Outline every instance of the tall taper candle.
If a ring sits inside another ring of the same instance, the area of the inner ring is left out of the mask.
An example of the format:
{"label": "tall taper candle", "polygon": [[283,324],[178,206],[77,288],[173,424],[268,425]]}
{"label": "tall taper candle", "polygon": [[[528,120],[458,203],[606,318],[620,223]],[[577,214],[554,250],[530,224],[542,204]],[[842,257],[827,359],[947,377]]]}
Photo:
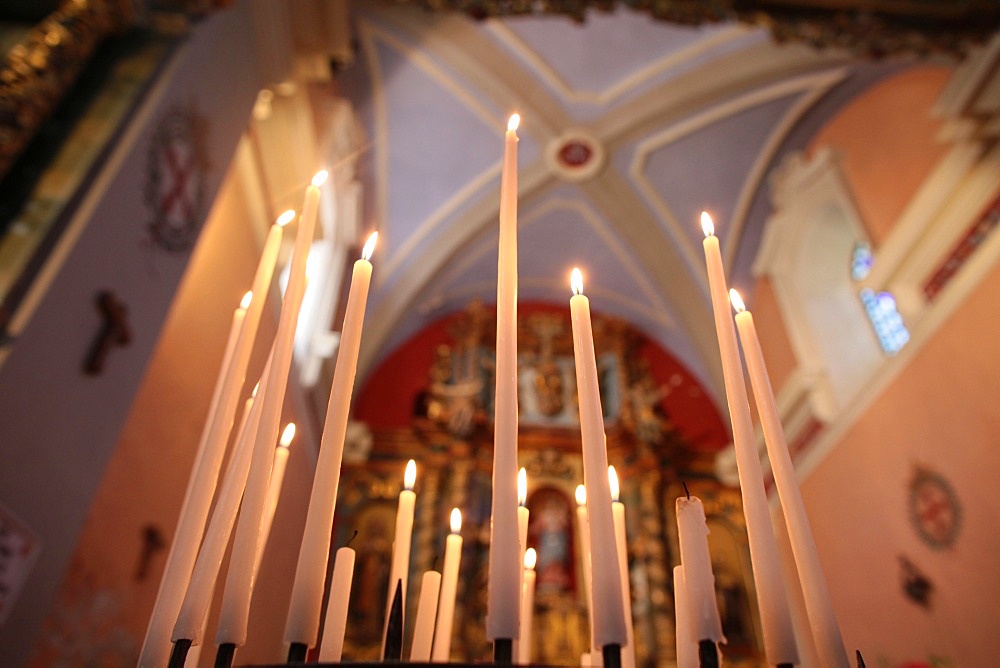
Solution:
{"label": "tall taper candle", "polygon": [[431,651],[437,607],[441,581],[441,573],[434,571],[427,571],[423,575],[415,620],[409,660],[413,662],[426,662],[430,660]]}
{"label": "tall taper candle", "polygon": [[[203,643],[203,634],[222,561],[230,539],[245,485],[261,413],[261,406],[252,396],[246,403],[237,438],[209,524],[203,544],[197,558],[190,581],[172,631],[171,640],[176,642],[187,638],[197,647]],[[265,366],[265,374],[269,365],[270,359]]]}
{"label": "tall taper candle", "polygon": [[325,663],[340,662],[342,657],[356,555],[355,551],[349,547],[342,547],[335,552],[334,569],[330,586],[325,620],[318,661]]}
{"label": "tall taper candle", "polygon": [[143,667],[166,666],[170,650],[170,635],[185,593],[203,536],[211,502],[217,487],[219,473],[242,389],[246,372],[281,242],[282,228],[290,219],[286,212],[271,228],[265,241],[249,294],[259,295],[241,307],[244,313],[237,338],[232,344],[227,343],[226,361],[221,367],[191,473],[154,607],[149,622],[138,664]]}
{"label": "tall taper candle", "polygon": [[712,640],[716,644],[724,639],[716,600],[713,575],[707,538],[709,532],[702,502],[695,496],[677,498],[676,505],[680,555],[685,577],[686,591],[688,598],[689,622],[696,641]]}
{"label": "tall taper candle", "polygon": [[593,597],[593,584],[590,542],[590,530],[587,512],[587,498],[585,486],[581,484],[576,487],[575,494],[578,527],[582,555],[581,564],[583,572],[584,592],[588,614],[588,629],[590,641],[590,650],[587,655],[601,656],[600,650],[596,645],[594,633],[593,610],[594,606]]}
{"label": "tall taper candle", "polygon": [[501,185],[497,298],[497,338],[496,351],[495,428],[490,535],[486,635],[489,640],[512,640],[518,638],[518,616],[521,563],[519,559],[516,510],[517,445],[518,422],[517,407],[517,149],[519,116],[515,113],[510,119],[505,137]]}
{"label": "tall taper candle", "polygon": [[537,558],[535,548],[529,548],[525,551],[523,580],[520,607],[520,630],[519,649],[517,660],[521,665],[527,665],[531,663],[532,647],[532,636],[533,614],[536,579],[535,567]]}
{"label": "tall taper candle", "polygon": [[282,407],[292,357],[294,334],[305,289],[307,259],[314,235],[321,186],[328,174],[321,171],[314,176],[311,184],[307,187],[289,270],[289,276],[275,337],[272,361],[267,381],[262,386],[258,401],[262,402],[261,420],[235,534],[216,636],[217,644],[241,646],[246,641],[249,612],[255,581],[253,569],[260,532],[262,515],[274,454],[273,444],[278,436]]}
{"label": "tall taper candle", "polygon": [[734,290],[729,293],[737,313],[735,318],[747,364],[753,392],[760,417],[776,487],[779,495],[798,572],[812,632],[821,661],[826,668],[845,668],[850,665],[838,623],[833,608],[789,452],[774,397],[752,315],[745,307],[738,293]]}
{"label": "tall taper candle", "polygon": [[371,258],[377,238],[377,231],[367,239],[360,259],[355,262],[344,318],[325,422],[298,560],[284,635],[285,642],[314,646],[317,639],[332,527],[339,485],[345,438],[360,346],[365,312],[372,272]]}
{"label": "tall taper candle", "polygon": [[416,478],[416,466],[415,461],[411,459],[407,463],[404,475],[404,488],[399,495],[391,562],[389,576],[390,587],[388,599],[386,605],[386,628],[387,630],[396,587],[391,584],[397,582],[403,610],[405,606],[410,554],[416,497],[413,491]]}
{"label": "tall taper candle", "polygon": [[463,540],[461,534],[462,515],[458,508],[454,508],[451,513],[450,522],[451,533],[447,536],[443,569],[439,608],[435,629],[435,634],[431,657],[434,662],[448,662],[450,658],[450,651],[457,586]]}
{"label": "tall taper candle", "polygon": [[590,530],[590,542],[593,583],[594,619],[594,636],[598,646],[625,645],[627,641],[617,552],[615,546],[610,490],[607,475],[607,458],[602,405],[599,391],[595,351],[588,298],[583,294],[582,275],[578,269],[573,269],[572,281],[574,294],[570,301],[583,454],[584,482],[587,493],[587,507]]}
{"label": "tall taper candle", "polygon": [[255,574],[258,573],[269,536],[281,491],[289,454],[289,448],[296,431],[295,423],[291,422],[287,424],[281,435],[278,446],[275,450],[273,464],[266,497],[260,536],[258,543],[254,570]]}
{"label": "tall taper candle", "polygon": [[678,564],[673,570],[673,577],[675,608],[675,636],[677,668],[699,668],[699,660],[698,647],[690,621],[690,605],[687,594],[683,566]]}
{"label": "tall taper candle", "polygon": [[705,237],[703,244],[729,410],[748,537],[752,569],[760,614],[766,660],[770,665],[797,664],[799,659],[787,594],[783,581],[777,545],[771,521],[749,408],[744,376],[728,298],[725,273],[718,239],[715,235],[713,221],[706,212],[702,212],[701,221]]}
{"label": "tall taper candle", "polygon": [[632,615],[630,583],[627,550],[627,539],[624,504],[620,500],[620,490],[618,477],[614,466],[608,466],[608,475],[611,494],[616,548],[618,554],[620,578],[623,602],[623,612],[625,619],[628,644],[622,648],[622,668],[635,668],[634,631]]}

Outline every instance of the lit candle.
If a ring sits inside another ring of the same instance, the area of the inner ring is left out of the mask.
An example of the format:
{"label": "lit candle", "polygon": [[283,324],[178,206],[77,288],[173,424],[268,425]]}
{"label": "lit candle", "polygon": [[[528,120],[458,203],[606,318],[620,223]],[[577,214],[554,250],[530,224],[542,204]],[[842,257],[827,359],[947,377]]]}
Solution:
{"label": "lit candle", "polygon": [[707,539],[708,531],[702,502],[695,496],[676,498],[676,508],[681,562],[684,568],[686,591],[688,599],[688,618],[694,637],[698,643],[708,640],[717,643],[723,640],[722,627],[716,601],[714,582]]}
{"label": "lit candle", "polygon": [[242,496],[250,463],[255,436],[260,417],[260,407],[255,400],[258,387],[254,389],[254,395],[246,401],[236,441],[209,524],[204,542],[199,553],[171,635],[171,640],[175,642],[185,639],[190,640],[194,646],[200,646],[203,640],[203,634],[219,571],[231,534]]}
{"label": "lit candle", "polygon": [[410,657],[410,662],[426,662],[430,659],[438,599],[442,575],[436,571],[427,571],[423,575],[414,626]]}
{"label": "lit candle", "polygon": [[531,663],[533,610],[536,579],[535,567],[537,558],[535,548],[528,548],[525,553],[524,562],[524,568],[520,608],[520,627],[521,635],[519,641],[519,651],[517,659],[518,663],[525,665]]}
{"label": "lit candle", "polygon": [[496,350],[495,427],[489,560],[488,599],[486,626],[488,640],[517,639],[521,563],[519,555],[516,493],[518,416],[517,411],[517,133],[519,116],[515,113],[510,119],[505,137],[501,187],[497,298],[497,339]]}
{"label": "lit candle", "polygon": [[689,603],[686,588],[683,565],[676,565],[673,570],[673,579],[675,603],[675,635],[677,668],[699,668],[699,656],[698,649],[690,623]]}
{"label": "lit candle", "polygon": [[438,614],[435,629],[435,634],[432,652],[432,661],[437,662],[448,662],[450,658],[450,651],[457,586],[463,540],[461,535],[462,515],[458,508],[454,508],[451,513],[450,522],[451,533],[447,536]]}
{"label": "lit candle", "polygon": [[[286,643],[301,643],[311,647],[316,644],[329,554],[329,548],[343,456],[345,437],[355,378],[365,312],[372,272],[370,260],[377,238],[377,231],[369,237],[363,249],[361,258],[355,262],[345,313],[324,427],[298,560],[284,635]],[[331,590],[331,596],[340,596]]]}
{"label": "lit candle", "polygon": [[712,218],[702,211],[701,220],[705,237],[703,244],[721,359],[729,413],[733,429],[733,439],[747,530],[752,569],[760,614],[765,653],[768,663],[774,665],[797,664],[799,659],[788,600],[782,576],[779,554],[770,516],[749,408],[744,376],[729,304],[725,273],[718,239],[715,235]]}
{"label": "lit candle", "polygon": [[388,623],[393,597],[397,588],[397,583],[400,583],[401,598],[404,603],[403,607],[405,610],[406,591],[415,504],[416,498],[413,489],[416,477],[416,468],[415,461],[411,459],[407,463],[404,475],[404,488],[399,495],[389,578],[389,594],[386,605],[386,626]]}
{"label": "lit candle", "polygon": [[249,609],[255,582],[254,567],[261,526],[261,521],[274,454],[273,444],[278,436],[282,406],[291,362],[295,329],[305,289],[307,257],[313,240],[320,193],[319,187],[326,180],[327,172],[321,171],[314,176],[311,184],[307,187],[289,270],[289,276],[273,346],[271,367],[266,381],[261,388],[262,413],[234,539],[216,636],[217,644],[243,645],[246,640]]}
{"label": "lit candle", "polygon": [[617,552],[615,548],[610,489],[607,474],[607,458],[602,406],[600,396],[588,297],[583,294],[582,275],[579,269],[574,269],[572,275],[573,296],[570,301],[583,454],[584,482],[587,493],[587,507],[590,530],[590,544],[593,584],[593,599],[594,635],[597,646],[617,645],[624,646],[627,641]]}
{"label": "lit candle", "polygon": [[737,312],[735,319],[746,360],[752,388],[759,414],[776,487],[779,495],[798,572],[812,632],[821,661],[826,668],[841,668],[849,665],[845,647],[833,608],[788,449],[752,315],[745,307],[738,293],[734,289],[730,294],[733,305]]}
{"label": "lit candle", "polygon": [[596,647],[594,636],[592,585],[592,569],[590,543],[590,530],[587,512],[587,498],[585,485],[577,485],[575,492],[576,508],[582,556],[581,562],[583,571],[584,591],[587,606],[590,644],[591,651],[586,654],[588,662],[590,654],[601,656],[600,652]]}
{"label": "lit candle", "polygon": [[631,602],[630,582],[628,565],[625,514],[624,504],[620,500],[620,494],[619,481],[614,466],[608,466],[608,473],[609,483],[612,500],[612,512],[614,524],[615,542],[617,550],[623,603],[623,613],[625,618],[627,637],[627,644],[622,651],[622,667],[627,668],[635,668],[634,635]]}
{"label": "lit candle", "polygon": [[[172,542],[138,662],[140,666],[165,666],[169,658],[171,632],[189,583],[218,481],[219,473],[238,404],[268,288],[270,284],[282,236],[282,227],[287,221],[283,216],[269,231],[255,273],[250,292],[245,295],[234,317],[207,418],[203,429]],[[259,299],[252,299],[253,294],[259,295]]]}
{"label": "lit candle", "polygon": [[341,662],[356,555],[355,551],[349,547],[342,547],[335,552],[334,567],[329,593],[325,620],[319,656],[320,663]]}
{"label": "lit candle", "polygon": [[[526,506],[527,488],[526,470],[522,467],[518,470],[517,483],[517,498],[518,504],[517,515],[519,542],[520,552],[519,551],[520,560],[523,564],[524,555],[527,548],[527,541],[529,522],[529,511]],[[513,654],[515,657],[519,656],[519,641],[515,641],[513,645]],[[523,568],[519,580],[519,587],[523,588]],[[523,619],[523,610],[521,619]]]}
{"label": "lit candle", "polygon": [[296,429],[295,423],[288,423],[282,434],[274,454],[274,459],[265,502],[264,512],[262,520],[261,535],[258,545],[254,571],[258,572],[265,548],[268,540],[280,494],[289,454],[289,446],[294,437]]}

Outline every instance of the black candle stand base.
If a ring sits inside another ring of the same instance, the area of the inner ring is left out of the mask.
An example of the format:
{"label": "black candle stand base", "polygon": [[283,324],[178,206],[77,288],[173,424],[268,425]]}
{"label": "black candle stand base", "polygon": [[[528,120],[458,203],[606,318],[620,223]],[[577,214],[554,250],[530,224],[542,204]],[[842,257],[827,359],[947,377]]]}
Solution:
{"label": "black candle stand base", "polygon": [[499,638],[494,641],[494,658],[493,663],[496,665],[512,665],[513,661],[513,639]]}
{"label": "black candle stand base", "polygon": [[716,643],[709,639],[699,641],[698,647],[699,651],[699,664],[700,668],[719,668],[719,658],[718,649]]}
{"label": "black candle stand base", "polygon": [[287,659],[287,663],[292,664],[297,664],[305,663],[307,658],[308,648],[305,643],[294,642],[290,644]]}
{"label": "black candle stand base", "polygon": [[235,654],[236,646],[234,643],[223,643],[218,646],[214,668],[231,668]]}
{"label": "black candle stand base", "polygon": [[185,662],[192,643],[191,639],[178,639],[173,645],[168,664],[168,668],[184,668]]}
{"label": "black candle stand base", "polygon": [[602,647],[603,668],[621,668],[621,645],[617,644],[607,644]]}

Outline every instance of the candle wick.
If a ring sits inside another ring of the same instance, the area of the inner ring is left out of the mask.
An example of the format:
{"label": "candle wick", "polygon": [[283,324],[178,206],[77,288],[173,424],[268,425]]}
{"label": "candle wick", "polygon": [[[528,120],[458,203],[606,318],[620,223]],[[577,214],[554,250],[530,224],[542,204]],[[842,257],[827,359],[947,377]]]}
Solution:
{"label": "candle wick", "polygon": [[431,569],[431,571],[436,570],[436,566],[438,559],[439,555],[435,554],[432,562]]}
{"label": "candle wick", "polygon": [[345,546],[345,547],[349,547],[352,541],[356,538],[358,534],[358,530],[355,529],[351,537],[347,542]]}
{"label": "candle wick", "polygon": [[690,500],[690,493],[687,486],[685,481],[682,481],[682,485],[685,493],[688,500]]}

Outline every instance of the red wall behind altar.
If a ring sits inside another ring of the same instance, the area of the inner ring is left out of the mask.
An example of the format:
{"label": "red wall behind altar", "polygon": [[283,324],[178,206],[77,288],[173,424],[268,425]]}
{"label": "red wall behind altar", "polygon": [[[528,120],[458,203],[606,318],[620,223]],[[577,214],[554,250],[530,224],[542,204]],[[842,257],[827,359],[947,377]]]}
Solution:
{"label": "red wall behind altar", "polygon": [[[357,395],[354,417],[375,427],[403,427],[411,424],[414,400],[427,386],[436,346],[452,342],[448,332],[452,323],[464,314],[455,313],[441,318],[416,334],[390,354],[368,377]],[[660,403],[685,439],[698,450],[718,450],[730,441],[719,413],[699,382],[671,355],[647,339],[640,352],[649,362],[651,371],[658,384],[670,390]],[[520,317],[540,312],[560,312],[559,307],[541,303],[523,303],[518,305]],[[486,307],[495,309],[494,304]]]}

